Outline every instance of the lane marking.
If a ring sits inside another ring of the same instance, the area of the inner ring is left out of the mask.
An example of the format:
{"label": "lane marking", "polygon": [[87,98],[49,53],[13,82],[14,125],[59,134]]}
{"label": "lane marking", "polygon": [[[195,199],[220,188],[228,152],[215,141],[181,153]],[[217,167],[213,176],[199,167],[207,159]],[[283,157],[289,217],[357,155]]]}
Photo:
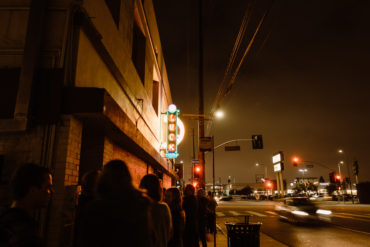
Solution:
{"label": "lane marking", "polygon": [[272,211],[266,211],[264,212],[272,215],[277,216],[278,214]]}
{"label": "lane marking", "polygon": [[252,211],[246,211],[247,213],[261,217],[266,217],[266,215],[256,212]]}
{"label": "lane marking", "polygon": [[370,218],[370,216],[362,215],[353,214],[349,213],[335,213],[341,215],[353,216],[357,217]]}
{"label": "lane marking", "polygon": [[218,217],[222,217],[226,215],[225,214],[221,212],[216,212],[216,214]]}
{"label": "lane marking", "polygon": [[235,211],[230,211],[228,212],[235,216],[237,216],[241,215],[241,214]]}
{"label": "lane marking", "polygon": [[368,235],[370,235],[370,233],[369,232],[365,232],[361,231],[348,228],[336,225],[332,224],[336,227],[344,230],[348,230],[353,232],[360,233]]}
{"label": "lane marking", "polygon": [[332,217],[342,218],[361,221],[368,222],[370,222],[370,221],[369,219],[357,218],[352,217],[348,216],[338,215],[336,214]]}

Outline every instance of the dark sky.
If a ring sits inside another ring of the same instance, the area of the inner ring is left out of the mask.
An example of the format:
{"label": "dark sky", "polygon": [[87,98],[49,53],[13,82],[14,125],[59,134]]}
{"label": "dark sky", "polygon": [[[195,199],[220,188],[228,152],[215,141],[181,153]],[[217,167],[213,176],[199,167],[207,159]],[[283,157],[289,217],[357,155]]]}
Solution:
{"label": "dark sky", "polygon": [[[369,66],[370,52],[370,1],[336,0],[312,0],[308,1],[286,0],[276,0],[273,5],[252,48],[245,61],[229,94],[221,106],[225,114],[224,119],[216,121],[213,131],[217,144],[233,139],[248,138],[253,134],[263,134],[265,149],[252,151],[250,142],[240,142],[241,152],[226,152],[222,149],[216,150],[216,178],[221,177],[224,183],[229,175],[237,182],[253,182],[256,174],[263,174],[263,168],[255,168],[255,162],[266,164],[269,176],[273,177],[271,156],[278,151],[284,151],[286,160],[284,176],[288,178],[288,182],[300,175],[297,168],[293,168],[290,160],[293,155],[299,155],[302,159],[318,162],[337,170],[340,159],[352,163],[354,158],[358,159],[360,166],[360,181],[370,181],[370,70]],[[183,113],[198,113],[197,89],[198,49],[198,1],[154,0],[160,34],[174,102]],[[231,51],[245,11],[250,1],[244,0],[204,0],[204,92],[205,112],[208,113],[224,74],[229,56]],[[179,146],[180,152],[179,160],[184,160],[186,177],[190,176],[190,167],[192,155],[192,143],[191,128],[196,128],[196,122],[184,119],[187,132],[184,142]],[[258,0],[254,6],[240,54],[242,53],[257,23],[269,5],[269,0]],[[307,171],[306,176],[323,176],[327,181],[329,170],[316,165]],[[207,180],[211,182],[211,154],[206,154],[207,164]],[[343,158],[336,152],[340,147],[344,150]],[[342,171],[347,175],[347,167],[341,167]]]}

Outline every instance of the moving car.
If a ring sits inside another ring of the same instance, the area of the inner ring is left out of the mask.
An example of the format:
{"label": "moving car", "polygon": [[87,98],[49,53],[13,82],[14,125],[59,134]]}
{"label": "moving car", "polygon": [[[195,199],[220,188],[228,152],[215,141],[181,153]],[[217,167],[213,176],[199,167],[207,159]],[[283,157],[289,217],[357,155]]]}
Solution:
{"label": "moving car", "polygon": [[309,198],[305,197],[293,197],[291,198],[286,198],[281,202],[275,206],[275,210],[279,215],[281,219],[286,220],[292,223],[313,223],[322,221],[327,222],[331,222],[331,217],[332,211],[318,208]]}

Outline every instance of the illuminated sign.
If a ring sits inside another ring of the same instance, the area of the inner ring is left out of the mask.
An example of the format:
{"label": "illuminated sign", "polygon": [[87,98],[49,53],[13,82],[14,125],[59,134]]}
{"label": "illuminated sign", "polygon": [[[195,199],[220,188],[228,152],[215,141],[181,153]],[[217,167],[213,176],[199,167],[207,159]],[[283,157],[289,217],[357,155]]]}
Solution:
{"label": "illuminated sign", "polygon": [[281,163],[278,163],[274,165],[274,172],[282,171],[281,170]]}
{"label": "illuminated sign", "polygon": [[273,156],[273,164],[280,162],[281,162],[281,154],[279,153]]}
{"label": "illuminated sign", "polygon": [[179,111],[176,107],[175,105],[171,104],[166,112],[167,120],[167,139],[166,152],[165,156],[168,158],[177,158],[179,154],[178,155],[177,149],[178,139],[177,134],[178,136],[177,126],[178,128],[178,117]]}
{"label": "illuminated sign", "polygon": [[279,172],[284,170],[284,157],[283,152],[278,152],[274,154],[272,158],[274,168],[274,172]]}

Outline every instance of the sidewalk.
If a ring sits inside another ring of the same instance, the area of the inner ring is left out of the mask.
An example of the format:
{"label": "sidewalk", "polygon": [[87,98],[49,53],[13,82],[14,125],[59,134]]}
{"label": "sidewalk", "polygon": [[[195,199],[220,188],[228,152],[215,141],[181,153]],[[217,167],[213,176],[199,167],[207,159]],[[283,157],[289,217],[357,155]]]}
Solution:
{"label": "sidewalk", "polygon": [[[260,233],[260,246],[263,247],[281,247],[288,246],[276,240],[261,232]],[[219,247],[227,247],[227,233],[222,231],[218,231],[216,235],[216,246]],[[214,247],[213,234],[210,240],[207,244],[208,247]]]}

